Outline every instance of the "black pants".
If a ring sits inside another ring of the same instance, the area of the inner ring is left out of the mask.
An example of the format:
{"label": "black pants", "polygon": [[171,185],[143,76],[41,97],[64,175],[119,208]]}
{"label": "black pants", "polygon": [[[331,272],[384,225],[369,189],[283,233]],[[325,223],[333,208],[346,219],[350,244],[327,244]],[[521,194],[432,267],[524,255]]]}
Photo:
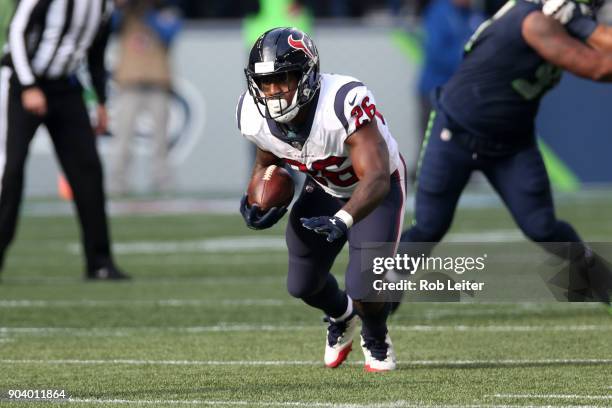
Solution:
{"label": "black pants", "polygon": [[88,273],[112,264],[107,221],[105,210],[105,200],[102,169],[95,143],[95,138],[82,95],[82,87],[76,82],[67,79],[43,82],[39,84],[47,99],[47,113],[43,118],[28,112],[23,108],[21,98],[22,90],[15,76],[9,68],[2,67],[0,78],[0,261],[4,260],[5,252],[14,238],[22,195],[25,163],[30,142],[39,126],[43,123],[47,128],[55,148],[56,154],[72,189],[81,227],[82,241],[87,262],[86,267]]}

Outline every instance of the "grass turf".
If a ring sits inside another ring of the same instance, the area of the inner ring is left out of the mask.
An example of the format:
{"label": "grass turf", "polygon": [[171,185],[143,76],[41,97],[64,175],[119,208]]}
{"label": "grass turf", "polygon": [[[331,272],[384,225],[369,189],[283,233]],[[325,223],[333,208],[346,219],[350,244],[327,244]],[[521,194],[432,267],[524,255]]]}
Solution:
{"label": "grass turf", "polygon": [[[78,240],[78,228],[72,217],[26,216],[21,221],[19,235],[6,260],[0,292],[0,393],[12,389],[64,389],[74,398],[69,406],[289,406],[305,407],[376,406],[380,407],[441,406],[612,406],[612,318],[601,305],[541,304],[406,304],[391,320],[391,333],[400,362],[398,371],[378,375],[363,373],[362,355],[357,344],[346,365],[334,371],[322,368],[324,329],[320,313],[293,299],[285,292],[286,252],[278,248],[267,251],[169,251],[119,252],[118,261],[135,279],[125,283],[88,283],[81,280],[81,257],[73,252]],[[246,229],[238,216],[178,215],[174,216],[121,216],[113,218],[113,236],[117,244],[169,243],[181,248],[180,243],[224,237],[282,237],[282,225],[258,234]],[[559,206],[559,215],[572,221],[586,239],[612,236],[612,210],[607,199],[569,199]],[[477,232],[515,228],[504,209],[463,209],[459,211],[452,232]],[[340,280],[347,256],[343,252],[333,270]],[[40,402],[0,402],[0,406],[40,406]]]}

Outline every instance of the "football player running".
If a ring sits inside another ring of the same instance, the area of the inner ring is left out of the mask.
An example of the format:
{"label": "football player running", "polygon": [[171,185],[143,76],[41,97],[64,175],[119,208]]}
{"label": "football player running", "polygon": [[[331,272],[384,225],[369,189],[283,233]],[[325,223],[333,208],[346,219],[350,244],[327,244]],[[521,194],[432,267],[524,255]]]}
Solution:
{"label": "football player running", "polygon": [[[558,83],[563,69],[578,76],[597,81],[612,81],[612,55],[593,49],[606,47],[600,36],[602,30],[593,17],[596,4],[589,2],[576,3],[571,0],[549,0],[545,5],[539,0],[510,0],[489,20],[482,24],[465,46],[465,56],[457,73],[436,94],[425,143],[421,155],[413,226],[401,236],[403,242],[432,243],[423,245],[426,252],[442,239],[450,226],[458,200],[472,172],[482,171],[508,208],[515,221],[527,237],[543,244],[544,248],[575,263],[583,271],[589,270],[597,258],[581,239],[572,226],[556,217],[547,173],[536,142],[535,119],[542,96]],[[569,294],[570,300],[598,299],[607,302],[609,298],[605,287],[585,286],[584,278]],[[599,40],[600,47],[588,46],[595,31]],[[579,243],[571,245],[545,245],[551,243]]]}
{"label": "football player running", "polygon": [[[365,369],[369,371],[388,371],[396,368],[396,358],[386,325],[390,304],[375,296],[368,277],[372,274],[372,265],[362,261],[362,254],[368,242],[390,242],[395,249],[399,240],[404,212],[406,169],[393,138],[370,90],[357,79],[343,75],[319,74],[319,54],[310,37],[296,28],[275,28],[263,34],[252,48],[245,71],[248,89],[240,98],[237,108],[237,122],[242,135],[258,147],[253,173],[269,166],[286,164],[308,176],[300,195],[291,210],[286,230],[286,239],[289,255],[287,286],[290,294],[325,313],[328,326],[324,360],[327,367],[336,368],[346,359],[361,320],[361,344],[365,357]],[[245,195],[241,203],[241,212],[249,228],[260,229],[271,227],[285,214],[287,208],[273,208],[264,212],[255,205],[250,206]],[[330,270],[337,255],[348,240],[349,246],[349,262],[345,275],[345,291],[341,290]]]}

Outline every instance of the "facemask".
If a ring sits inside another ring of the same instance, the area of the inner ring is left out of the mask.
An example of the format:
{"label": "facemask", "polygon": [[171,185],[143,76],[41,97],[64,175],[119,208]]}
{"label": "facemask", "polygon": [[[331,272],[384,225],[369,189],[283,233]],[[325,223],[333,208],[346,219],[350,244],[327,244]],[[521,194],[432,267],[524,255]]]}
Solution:
{"label": "facemask", "polygon": [[290,106],[284,98],[272,99],[267,99],[266,104],[268,111],[272,119],[277,122],[285,124],[288,123],[295,118],[299,110],[296,106],[297,104],[297,92],[295,92],[293,99]]}

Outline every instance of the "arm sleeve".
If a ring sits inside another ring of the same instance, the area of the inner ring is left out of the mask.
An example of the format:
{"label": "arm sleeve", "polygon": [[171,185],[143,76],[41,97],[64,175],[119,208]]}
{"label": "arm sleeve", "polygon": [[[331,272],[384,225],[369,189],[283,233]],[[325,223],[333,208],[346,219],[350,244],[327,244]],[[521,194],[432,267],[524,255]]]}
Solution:
{"label": "arm sleeve", "polygon": [[39,0],[21,0],[18,5],[12,20],[9,31],[9,36],[8,40],[13,68],[21,85],[25,88],[36,86],[36,79],[33,72],[29,58],[26,43],[26,32],[28,27],[31,23],[35,9],[42,2]]}
{"label": "arm sleeve", "polygon": [[88,51],[88,66],[93,86],[97,96],[99,104],[105,104],[107,95],[106,96],[107,74],[105,63],[105,52],[111,30],[111,22],[110,18],[105,18],[93,42]]}

